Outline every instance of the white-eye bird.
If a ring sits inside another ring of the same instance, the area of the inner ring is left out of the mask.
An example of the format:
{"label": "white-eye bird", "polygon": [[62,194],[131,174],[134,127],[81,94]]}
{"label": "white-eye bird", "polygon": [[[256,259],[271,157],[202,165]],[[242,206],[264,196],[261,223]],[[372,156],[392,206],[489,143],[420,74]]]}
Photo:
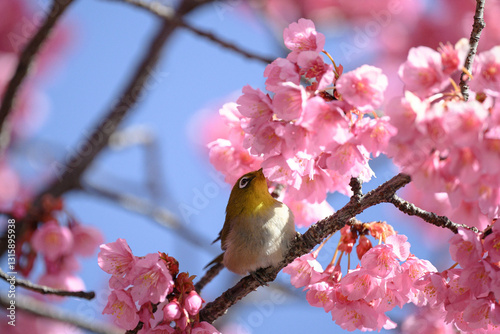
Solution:
{"label": "white-eye bird", "polygon": [[248,173],[240,177],[232,189],[226,209],[226,216],[224,225],[217,238],[214,242],[221,239],[221,247],[224,253],[210,263],[222,262],[226,268],[235,273],[242,275],[253,272],[258,269],[277,265],[283,258],[296,234],[293,214],[287,206],[270,195],[265,177],[261,168],[260,170]]}

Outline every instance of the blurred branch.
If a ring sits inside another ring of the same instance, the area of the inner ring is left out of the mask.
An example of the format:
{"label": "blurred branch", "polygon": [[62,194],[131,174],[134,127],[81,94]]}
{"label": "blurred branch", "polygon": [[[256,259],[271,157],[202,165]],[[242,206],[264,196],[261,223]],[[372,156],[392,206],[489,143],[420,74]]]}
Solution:
{"label": "blurred branch", "polygon": [[40,195],[49,194],[57,198],[67,191],[73,189],[78,186],[82,175],[97,156],[108,143],[109,139],[126,116],[137,103],[147,86],[147,81],[155,70],[155,66],[160,56],[163,47],[169,37],[176,28],[176,25],[169,22],[164,21],[151,42],[134,74],[122,93],[118,101],[111,109],[101,120],[94,129],[92,133],[84,143],[77,146],[78,148],[73,154],[65,165],[62,174],[53,184]]}
{"label": "blurred branch", "polygon": [[[123,334],[123,330],[120,329],[107,323],[97,321],[94,319],[90,320],[75,316],[74,313],[66,312],[49,304],[42,302],[30,297],[20,295],[16,295],[15,302],[16,311],[19,310],[25,311],[34,315],[51,319],[73,325],[82,329],[101,334]],[[11,300],[7,298],[7,293],[0,293],[0,304],[5,307],[9,306]]]}
{"label": "blurred branch", "polygon": [[[247,58],[258,60],[266,64],[270,64],[274,59],[265,57],[243,49],[233,43],[222,40],[221,38],[212,33],[204,31],[195,27],[183,20],[178,20],[178,25],[197,35],[207,39],[225,48],[235,52]],[[156,1],[134,0],[114,0],[117,1],[122,1],[151,12],[156,15],[168,20],[174,19],[173,12],[170,7],[168,7],[161,3]]]}
{"label": "blurred branch", "polygon": [[145,172],[146,186],[150,193],[153,200],[157,202],[166,198],[166,194],[164,190],[163,176],[161,164],[161,155],[156,136],[152,130],[145,126],[137,125],[138,126],[129,127],[123,130],[117,131],[110,137],[109,146],[113,149],[121,149],[136,145],[140,145],[144,150],[145,156],[143,160]]}
{"label": "blurred branch", "polygon": [[171,212],[164,208],[150,203],[134,196],[117,192],[94,185],[87,182],[82,185],[83,190],[90,194],[104,198],[118,204],[128,210],[150,217],[161,225],[175,231],[182,238],[194,245],[210,252],[215,253],[208,247],[211,243],[209,240],[197,235],[193,229],[187,229]]}
{"label": "blurred branch", "polygon": [[445,216],[439,216],[432,212],[429,212],[419,208],[413,204],[408,202],[396,195],[391,197],[388,202],[393,204],[399,210],[408,215],[412,215],[417,216],[421,218],[425,221],[436,226],[449,229],[454,233],[458,233],[458,228],[462,227],[473,231],[479,234],[479,230],[475,227],[470,227],[464,224],[457,224],[453,222]]}
{"label": "blurred branch", "polygon": [[[200,312],[200,320],[209,322],[211,323],[224,314],[227,310],[231,306],[264,283],[273,281],[281,270],[296,258],[308,253],[326,237],[341,229],[350,219],[355,217],[366,209],[377,204],[389,201],[393,196],[397,190],[403,187],[411,181],[410,175],[400,173],[388,181],[366,194],[359,197],[353,196],[349,202],[342,208],[330,216],[318,222],[312,226],[302,235],[298,234],[291,246],[284,260],[276,267],[270,267],[257,270],[256,275],[249,275],[240,280],[236,285],[226,291],[212,302],[208,303]],[[258,281],[255,276],[259,277]]]}
{"label": "blurred branch", "polygon": [[[470,47],[465,63],[464,67],[471,73],[473,61],[476,54],[481,32],[486,25],[484,19],[484,10],[485,0],[476,0],[476,8],[474,18],[473,26],[470,37],[469,43]],[[461,74],[460,84],[461,92],[465,100],[467,101],[469,97],[469,87],[466,82],[470,79],[466,74]]]}
{"label": "blurred branch", "polygon": [[43,295],[48,294],[62,296],[70,296],[74,297],[83,298],[89,300],[93,299],[95,297],[95,293],[92,291],[88,292],[84,291],[71,291],[55,289],[50,287],[36,284],[24,279],[20,279],[14,276],[10,276],[1,269],[0,270],[0,278],[13,285],[18,286],[37,292]]}
{"label": "blurred branch", "polygon": [[36,55],[46,40],[54,26],[73,0],[54,0],[44,22],[35,34],[29,41],[20,55],[16,70],[13,76],[8,84],[4,94],[0,108],[0,152],[3,152],[10,140],[10,131],[8,123],[6,120],[15,102],[16,97],[22,83],[27,74]]}
{"label": "blurred branch", "polygon": [[215,278],[224,267],[223,263],[222,262],[218,262],[213,265],[213,266],[209,268],[202,278],[195,284],[195,289],[199,294],[203,288]]}

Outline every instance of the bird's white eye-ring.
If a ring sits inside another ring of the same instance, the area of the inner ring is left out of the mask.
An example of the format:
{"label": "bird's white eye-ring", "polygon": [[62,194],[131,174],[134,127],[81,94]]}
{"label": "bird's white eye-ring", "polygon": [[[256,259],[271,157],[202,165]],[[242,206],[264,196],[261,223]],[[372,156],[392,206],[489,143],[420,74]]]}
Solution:
{"label": "bird's white eye-ring", "polygon": [[249,183],[251,179],[250,177],[245,177],[241,178],[241,179],[239,183],[239,188],[242,189],[248,186]]}

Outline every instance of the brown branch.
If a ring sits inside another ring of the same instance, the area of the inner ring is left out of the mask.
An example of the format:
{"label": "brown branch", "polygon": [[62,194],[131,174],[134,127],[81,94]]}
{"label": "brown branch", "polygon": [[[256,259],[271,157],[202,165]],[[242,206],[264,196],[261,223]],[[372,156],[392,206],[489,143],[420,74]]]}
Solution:
{"label": "brown branch", "polygon": [[[486,26],[484,19],[484,10],[485,0],[476,0],[476,6],[473,25],[469,41],[470,47],[465,63],[464,67],[471,73],[473,61],[475,56],[477,52],[477,48],[481,34],[482,29]],[[460,83],[461,92],[465,100],[467,101],[469,97],[469,86],[466,84],[469,79],[468,75],[462,73]]]}
{"label": "brown branch", "polygon": [[[234,286],[226,291],[219,297],[212,302],[207,304],[200,312],[200,319],[211,323],[225,313],[229,307],[248,294],[256,289],[263,283],[273,281],[281,269],[290,263],[296,258],[308,253],[326,237],[339,230],[351,219],[373,205],[389,201],[393,196],[397,190],[403,187],[411,181],[410,176],[403,174],[399,174],[390,180],[360,198],[353,196],[349,203],[332,215],[318,222],[312,226],[302,235],[298,235],[289,250],[284,260],[276,267],[272,267],[260,269],[255,273],[258,275],[250,275],[243,278]],[[259,277],[258,281],[255,276]]]}
{"label": "brown branch", "polygon": [[421,218],[425,221],[436,226],[448,229],[452,231],[453,233],[457,233],[460,227],[472,230],[476,233],[479,233],[479,230],[475,227],[470,227],[464,224],[457,224],[453,222],[445,216],[439,216],[436,214],[419,208],[412,203],[408,202],[396,195],[395,195],[387,201],[392,204],[399,210],[408,215],[417,216]]}
{"label": "brown branch", "polygon": [[[222,47],[238,53],[246,58],[258,60],[267,64],[271,63],[275,59],[265,57],[243,49],[235,44],[224,40],[214,34],[197,28],[183,20],[179,20],[178,25],[199,36],[207,39]],[[120,0],[153,13],[154,14],[168,20],[173,20],[172,10],[159,2],[152,1],[152,2],[141,0]]]}
{"label": "brown branch", "polygon": [[162,22],[161,26],[152,40],[134,74],[129,82],[126,86],[117,102],[105,116],[101,120],[94,129],[92,133],[84,143],[78,146],[78,148],[68,160],[67,164],[63,166],[63,171],[48,189],[40,195],[49,194],[57,198],[67,191],[76,188],[79,184],[82,175],[97,156],[108,143],[110,137],[139,100],[147,84],[147,80],[149,79],[160,56],[163,46],[176,28],[176,25],[171,22]]}
{"label": "brown branch", "polygon": [[50,11],[46,17],[44,22],[35,34],[29,41],[20,55],[16,70],[7,87],[4,94],[2,103],[0,107],[0,153],[8,146],[10,134],[8,122],[6,120],[15,102],[16,97],[20,87],[30,68],[36,55],[46,40],[56,23],[71,3],[74,0],[53,0]]}
{"label": "brown branch", "polygon": [[[123,330],[120,329],[107,323],[75,316],[74,312],[66,312],[49,304],[42,302],[30,297],[20,295],[16,295],[15,302],[16,312],[21,310],[35,315],[73,325],[82,329],[101,334],[123,334]],[[0,294],[0,304],[4,307],[9,307],[11,300],[7,298],[7,294]]]}
{"label": "brown branch", "polygon": [[215,278],[224,267],[225,266],[221,263],[217,263],[210,267],[205,274],[195,285],[195,289],[199,294],[203,288]]}
{"label": "brown branch", "polygon": [[10,276],[1,269],[0,270],[0,278],[1,278],[12,285],[19,286],[39,293],[43,295],[48,294],[62,296],[69,296],[81,298],[89,300],[93,299],[95,297],[95,293],[92,291],[87,292],[85,291],[71,291],[56,289],[46,286],[35,284],[27,280],[18,278],[15,276]]}

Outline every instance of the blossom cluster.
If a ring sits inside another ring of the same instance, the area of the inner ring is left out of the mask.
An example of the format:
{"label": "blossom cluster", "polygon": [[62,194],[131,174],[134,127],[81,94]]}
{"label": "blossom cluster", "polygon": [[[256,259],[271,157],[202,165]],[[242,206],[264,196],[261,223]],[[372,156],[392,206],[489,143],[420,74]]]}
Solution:
{"label": "blossom cluster", "polygon": [[[365,331],[396,328],[396,324],[387,317],[385,313],[397,306],[401,307],[405,304],[411,302],[425,301],[432,298],[420,284],[421,279],[427,272],[437,272],[436,268],[426,260],[419,259],[410,253],[410,245],[405,235],[397,234],[388,225],[377,223],[363,225],[372,235],[385,242],[373,247],[365,235],[360,236],[357,251],[360,262],[356,269],[350,270],[346,275],[342,276],[340,265],[332,263],[324,271],[321,265],[316,259],[317,253],[310,253],[297,259],[283,270],[290,275],[292,284],[298,288],[303,287],[307,292],[306,297],[310,305],[323,308],[326,312],[330,312],[334,321],[343,328],[351,331],[357,329]],[[356,233],[351,232],[351,227],[347,226],[342,229],[342,234],[339,249],[347,253],[351,252],[357,238]]]}
{"label": "blossom cluster", "polygon": [[154,253],[141,257],[134,256],[130,248],[124,239],[118,239],[117,241],[99,246],[101,250],[98,255],[98,263],[102,270],[112,275],[109,282],[111,290],[107,304],[102,313],[115,315],[114,322],[120,327],[128,330],[136,328],[139,322],[143,324],[141,330],[137,333],[150,334],[163,334],[167,333],[186,334],[215,334],[219,332],[207,322],[200,322],[198,314],[204,301],[195,290],[193,283],[194,277],[184,272],[179,272],[179,264],[174,258],[162,253]]}
{"label": "blossom cluster", "polygon": [[283,33],[285,46],[291,51],[286,58],[278,58],[266,67],[264,74],[267,93],[246,85],[236,103],[225,104],[219,112],[230,129],[228,138],[222,138],[209,143],[211,163],[224,174],[227,182],[232,183],[244,173],[263,167],[263,172],[270,181],[288,186],[283,201],[292,208],[304,208],[303,212],[294,212],[299,217],[303,217],[310,223],[319,217],[312,217],[306,213],[313,213],[320,209],[329,209],[325,201],[327,193],[337,191],[346,194],[350,193],[349,182],[352,175],[367,181],[374,175],[368,163],[371,154],[376,156],[385,151],[389,139],[395,132],[387,117],[377,118],[362,117],[367,113],[371,113],[381,106],[388,81],[380,69],[366,65],[344,74],[341,66],[325,64],[321,54],[325,43],[324,35],[316,31],[313,21],[301,19],[296,23],[291,24]]}
{"label": "blossom cluster", "polygon": [[[79,262],[77,256],[86,257],[91,257],[103,240],[101,232],[94,227],[80,223],[64,209],[64,202],[60,199],[55,199],[49,196],[44,196],[41,201],[40,220],[40,225],[28,233],[29,237],[20,240],[16,245],[16,269],[26,277],[31,273],[38,255],[42,257],[44,263],[45,271],[38,279],[39,284],[59,289],[73,291],[84,290],[85,286],[81,278],[75,274],[79,269]],[[18,209],[12,213],[13,217],[21,213],[23,217],[29,209],[29,203],[19,203],[14,206]],[[60,297],[53,296],[49,297],[57,301]]]}
{"label": "blossom cluster", "polygon": [[[406,90],[404,96],[391,101],[385,109],[392,125],[397,129],[397,134],[391,138],[388,149],[388,153],[403,172],[409,174],[417,187],[427,192],[446,193],[452,206],[456,208],[465,205],[478,206],[483,213],[494,219],[499,212],[500,200],[500,170],[498,166],[500,162],[500,110],[498,104],[494,104],[494,100],[500,93],[500,46],[478,54],[475,61],[470,84],[472,91],[470,100],[465,102],[459,92],[447,93],[444,89],[449,85],[452,75],[461,69],[468,46],[467,42],[459,41],[454,48],[449,45],[444,46],[438,51],[425,47],[411,48],[407,61],[399,68],[399,74],[405,85]],[[476,225],[473,221],[468,225]]]}

